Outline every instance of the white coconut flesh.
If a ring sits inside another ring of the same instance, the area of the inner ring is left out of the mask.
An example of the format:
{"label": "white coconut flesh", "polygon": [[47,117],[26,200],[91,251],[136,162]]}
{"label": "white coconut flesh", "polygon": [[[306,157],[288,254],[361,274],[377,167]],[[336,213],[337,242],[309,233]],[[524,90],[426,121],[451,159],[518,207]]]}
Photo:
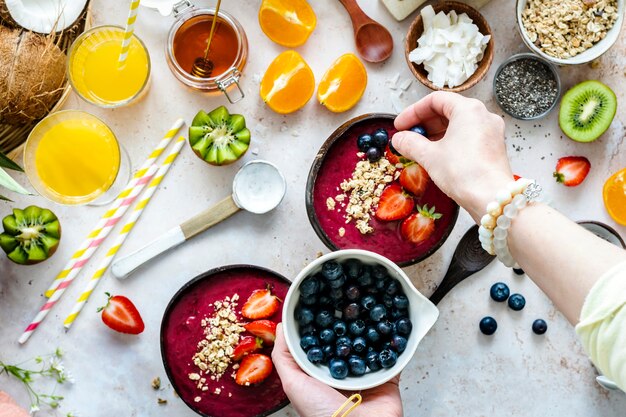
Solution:
{"label": "white coconut flesh", "polygon": [[14,21],[20,26],[24,28],[35,32],[47,34],[53,32],[59,32],[68,28],[78,19],[88,0],[0,0],[0,6],[4,5],[4,7]]}

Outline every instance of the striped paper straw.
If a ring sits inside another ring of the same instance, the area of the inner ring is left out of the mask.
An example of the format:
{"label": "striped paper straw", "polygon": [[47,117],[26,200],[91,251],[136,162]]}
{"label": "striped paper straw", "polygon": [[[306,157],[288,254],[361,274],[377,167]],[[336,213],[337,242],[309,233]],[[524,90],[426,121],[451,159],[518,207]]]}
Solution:
{"label": "striped paper straw", "polygon": [[123,66],[127,58],[132,36],[134,32],[134,27],[137,17],[138,9],[140,0],[132,0],[130,6],[129,12],[126,24],[124,36],[118,61],[118,66],[121,67]]}
{"label": "striped paper straw", "polygon": [[[147,171],[160,155],[183,125],[184,119],[178,119],[151,153],[126,187],[119,195],[109,208],[103,215],[96,226],[89,234],[62,270],[57,276],[45,293],[45,297],[51,297],[54,292],[63,280],[72,274],[71,280],[79,273],[82,266],[86,263],[109,233],[112,228],[106,226],[113,226],[126,211],[134,199],[130,200],[132,196],[130,195],[140,178],[144,177]],[[117,219],[114,224],[114,219]]]}
{"label": "striped paper straw", "polygon": [[71,312],[66,318],[64,322],[65,329],[69,329],[74,322],[103,276],[126,239],[130,234],[141,214],[147,205],[178,155],[186,139],[181,136],[177,140],[173,148],[166,158],[147,188],[126,222],[121,229],[118,236],[88,283],[85,289],[78,298]]}
{"label": "striped paper straw", "polygon": [[[59,285],[53,294],[41,308],[37,315],[27,327],[24,332],[18,340],[20,344],[25,343],[45,318],[69,286],[77,274],[69,274]],[[142,183],[141,188],[143,188],[148,181],[152,178],[157,170],[157,165],[152,165],[148,170],[143,178],[148,179],[145,181],[141,180],[140,183]]]}

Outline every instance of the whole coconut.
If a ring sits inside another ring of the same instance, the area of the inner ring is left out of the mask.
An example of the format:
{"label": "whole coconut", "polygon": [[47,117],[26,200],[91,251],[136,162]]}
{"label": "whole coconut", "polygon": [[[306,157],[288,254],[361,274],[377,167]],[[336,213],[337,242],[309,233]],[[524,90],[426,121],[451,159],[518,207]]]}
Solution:
{"label": "whole coconut", "polygon": [[21,124],[43,118],[61,97],[65,83],[65,75],[66,59],[65,55],[50,37],[16,29],[15,30],[0,26],[0,123]]}

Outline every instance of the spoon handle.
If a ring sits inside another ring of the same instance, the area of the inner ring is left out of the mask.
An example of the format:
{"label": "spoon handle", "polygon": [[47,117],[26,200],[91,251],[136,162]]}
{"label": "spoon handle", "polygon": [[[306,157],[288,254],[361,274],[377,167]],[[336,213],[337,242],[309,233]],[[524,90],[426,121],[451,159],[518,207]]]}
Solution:
{"label": "spoon handle", "polygon": [[348,12],[352,21],[355,33],[359,27],[368,22],[373,20],[368,16],[365,13],[360,7],[355,0],[339,0]]}
{"label": "spoon handle", "polygon": [[229,196],[208,209],[198,214],[180,225],[180,227],[184,235],[186,240],[188,240],[218,223],[226,219],[239,211],[240,209],[233,200],[232,196]]}
{"label": "spoon handle", "polygon": [[461,267],[459,263],[453,261],[450,265],[441,283],[430,297],[430,301],[437,305],[455,286],[473,274],[473,271],[469,271]]}

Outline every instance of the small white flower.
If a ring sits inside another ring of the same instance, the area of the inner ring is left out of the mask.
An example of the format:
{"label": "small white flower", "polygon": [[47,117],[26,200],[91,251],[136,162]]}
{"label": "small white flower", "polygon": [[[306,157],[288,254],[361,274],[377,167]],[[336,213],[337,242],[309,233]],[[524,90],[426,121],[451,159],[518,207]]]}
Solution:
{"label": "small white flower", "polygon": [[39,406],[35,404],[31,404],[30,410],[30,414],[34,414],[33,415],[40,410]]}

